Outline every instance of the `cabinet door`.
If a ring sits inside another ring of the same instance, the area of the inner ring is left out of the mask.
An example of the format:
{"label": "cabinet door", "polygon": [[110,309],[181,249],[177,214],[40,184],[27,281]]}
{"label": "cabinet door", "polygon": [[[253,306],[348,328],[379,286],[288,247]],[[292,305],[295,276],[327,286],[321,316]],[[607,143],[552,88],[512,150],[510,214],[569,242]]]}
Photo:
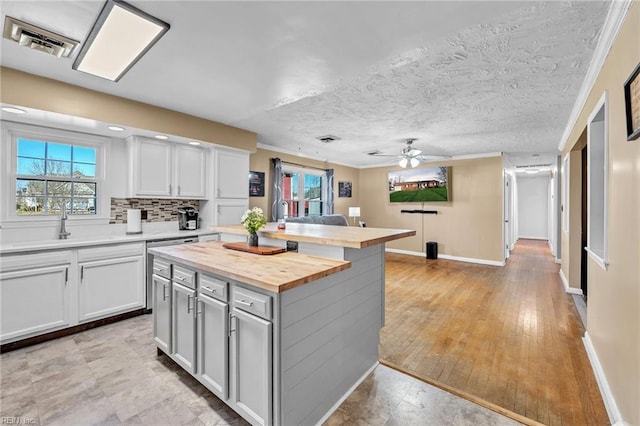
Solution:
{"label": "cabinet door", "polygon": [[217,198],[240,198],[248,199],[249,195],[249,154],[219,150],[216,151],[216,181],[217,189],[215,194]]}
{"label": "cabinet door", "polygon": [[169,143],[138,138],[134,141],[135,145],[135,153],[132,174],[134,196],[151,196],[170,197],[172,192],[171,183],[171,159],[172,145]]}
{"label": "cabinet door", "polygon": [[174,174],[175,175],[174,188],[174,195],[178,197],[191,198],[206,198],[206,174],[205,169],[206,151],[202,149],[189,146],[175,145],[175,151]]}
{"label": "cabinet door", "polygon": [[234,307],[233,310],[231,335],[231,362],[232,398],[239,412],[253,424],[270,425],[272,421],[272,326],[270,322],[246,313]]}
{"label": "cabinet door", "polygon": [[0,274],[1,311],[0,316],[0,339],[3,343],[11,340],[61,328],[69,325],[69,292],[67,284],[68,278],[68,265],[62,265],[28,270],[20,270]]}
{"label": "cabinet door", "polygon": [[224,401],[228,398],[228,322],[228,304],[219,301],[199,293],[198,298],[197,342],[198,352],[197,368],[199,377],[206,387]]}
{"label": "cabinet door", "polygon": [[[242,216],[248,208],[248,201],[237,200],[237,202],[229,201],[221,202],[217,202],[216,208],[215,223],[216,226],[229,225],[234,225],[239,224]],[[243,240],[247,239],[243,236]]]}
{"label": "cabinet door", "polygon": [[140,308],[144,306],[144,265],[142,256],[119,258],[81,263],[79,267],[80,282],[79,287],[79,322],[85,322]]}
{"label": "cabinet door", "polygon": [[195,291],[177,283],[173,282],[172,285],[172,351],[171,355],[175,361],[188,371],[195,374],[196,334],[196,306]]}
{"label": "cabinet door", "polygon": [[153,274],[152,279],[153,303],[153,332],[154,340],[157,346],[166,353],[169,354],[171,350],[171,282],[167,279]]}

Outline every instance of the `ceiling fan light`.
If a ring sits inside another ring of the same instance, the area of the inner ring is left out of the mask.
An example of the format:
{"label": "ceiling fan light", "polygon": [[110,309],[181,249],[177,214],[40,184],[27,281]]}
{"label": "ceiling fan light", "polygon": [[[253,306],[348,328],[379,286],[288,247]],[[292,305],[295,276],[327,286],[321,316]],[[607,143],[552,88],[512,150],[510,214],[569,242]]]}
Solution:
{"label": "ceiling fan light", "polygon": [[402,158],[399,162],[399,166],[403,168],[406,168],[408,164],[408,159],[406,158]]}
{"label": "ceiling fan light", "polygon": [[414,168],[418,166],[420,162],[419,161],[419,160],[415,158],[411,158],[410,160],[410,164],[412,168]]}

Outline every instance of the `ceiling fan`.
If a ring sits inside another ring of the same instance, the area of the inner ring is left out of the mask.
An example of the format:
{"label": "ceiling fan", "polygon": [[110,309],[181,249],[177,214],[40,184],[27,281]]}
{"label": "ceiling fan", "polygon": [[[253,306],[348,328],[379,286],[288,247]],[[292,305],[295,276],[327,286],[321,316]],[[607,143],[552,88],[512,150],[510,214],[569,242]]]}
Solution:
{"label": "ceiling fan", "polygon": [[448,156],[428,155],[423,155],[421,150],[414,148],[412,144],[417,139],[413,138],[409,138],[404,141],[406,145],[402,150],[400,155],[395,155],[383,154],[378,151],[373,151],[366,153],[369,155],[379,157],[393,157],[400,158],[399,163],[399,167],[405,168],[409,165],[413,168],[417,167],[421,161],[432,159],[442,159],[449,158]]}

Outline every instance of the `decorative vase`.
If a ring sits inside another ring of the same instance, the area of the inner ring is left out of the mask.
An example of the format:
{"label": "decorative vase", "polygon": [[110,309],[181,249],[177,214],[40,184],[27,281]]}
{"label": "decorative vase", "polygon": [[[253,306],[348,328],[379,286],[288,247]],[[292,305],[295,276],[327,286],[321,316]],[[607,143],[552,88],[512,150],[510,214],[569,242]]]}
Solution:
{"label": "decorative vase", "polygon": [[253,232],[254,233],[250,233],[247,238],[247,245],[257,247],[258,245],[258,237],[257,233]]}

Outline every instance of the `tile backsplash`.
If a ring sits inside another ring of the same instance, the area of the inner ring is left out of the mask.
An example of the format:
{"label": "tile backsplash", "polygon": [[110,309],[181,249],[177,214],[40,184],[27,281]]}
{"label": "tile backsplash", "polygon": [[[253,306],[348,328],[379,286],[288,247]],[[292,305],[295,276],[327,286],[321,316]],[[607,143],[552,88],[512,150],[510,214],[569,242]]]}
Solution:
{"label": "tile backsplash", "polygon": [[110,213],[110,224],[119,224],[127,222],[127,209],[139,209],[147,211],[147,219],[143,219],[142,222],[165,222],[178,220],[177,209],[181,207],[192,207],[199,211],[199,200],[179,199],[160,199],[126,198],[111,198]]}

